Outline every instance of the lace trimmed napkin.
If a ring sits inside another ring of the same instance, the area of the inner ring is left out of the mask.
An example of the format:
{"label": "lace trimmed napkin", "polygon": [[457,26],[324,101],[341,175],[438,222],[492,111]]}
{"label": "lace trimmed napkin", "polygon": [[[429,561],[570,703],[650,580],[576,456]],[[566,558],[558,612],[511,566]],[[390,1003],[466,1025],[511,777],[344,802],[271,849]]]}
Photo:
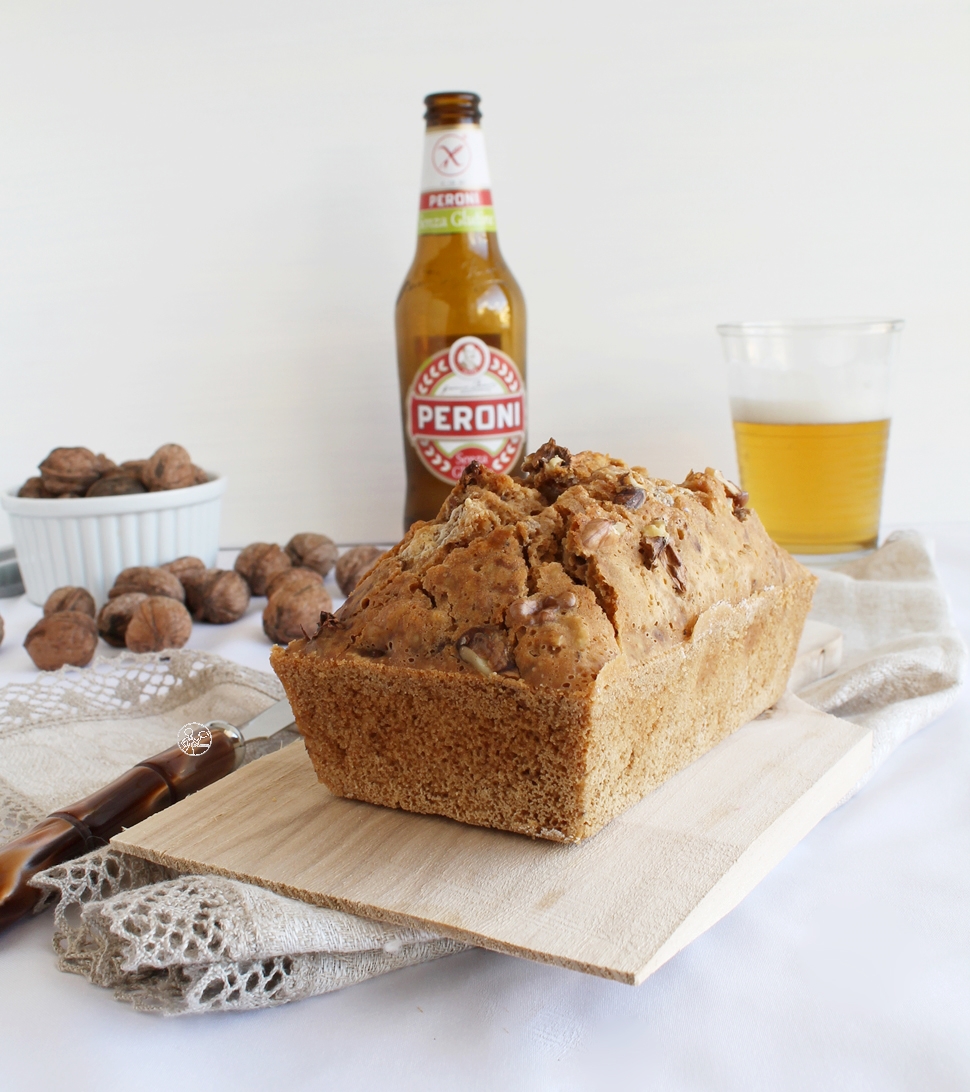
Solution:
{"label": "lace trimmed napkin", "polygon": [[[169,1014],[264,1007],[331,990],[400,967],[462,949],[462,944],[423,932],[386,926],[285,898],[254,886],[215,876],[179,876],[155,864],[105,849],[43,873],[35,881],[56,905],[54,938],[60,969],[84,975],[140,1009]],[[210,655],[185,651],[104,661],[84,670],[70,669],[0,690],[0,837],[10,837],[56,807],[92,791],[149,754],[171,745],[179,726],[189,720],[249,718],[282,694],[277,680]],[[874,769],[901,742],[952,704],[967,670],[967,650],[954,626],[925,541],[913,533],[897,533],[873,554],[820,572],[812,616],[843,629],[846,653],[839,673],[802,689],[799,696],[819,708],[874,729]]]}
{"label": "lace trimmed napkin", "polygon": [[[47,895],[43,906],[55,901],[54,944],[60,970],[81,974],[141,1010],[168,1014],[261,1008],[340,988],[386,972],[463,949],[464,944],[414,929],[388,926],[283,897],[258,887],[216,876],[181,876],[159,865],[103,848],[40,875],[33,881]],[[218,718],[241,724],[284,695],[277,679],[207,653],[183,650],[98,660],[88,669],[69,668],[0,689],[0,841],[8,840],[60,806],[91,793],[149,755],[173,746],[182,724]],[[244,762],[298,737],[294,731],[248,745]]]}
{"label": "lace trimmed napkin", "polygon": [[220,1010],[243,1010],[272,1006],[339,989],[383,973],[464,949],[467,945],[415,929],[394,927],[282,897],[266,889],[218,876],[179,875],[159,865],[106,848],[43,873],[37,886],[59,900],[55,907],[54,942],[60,970],[85,975],[92,983],[114,989],[116,997],[141,1010],[173,1015]]}

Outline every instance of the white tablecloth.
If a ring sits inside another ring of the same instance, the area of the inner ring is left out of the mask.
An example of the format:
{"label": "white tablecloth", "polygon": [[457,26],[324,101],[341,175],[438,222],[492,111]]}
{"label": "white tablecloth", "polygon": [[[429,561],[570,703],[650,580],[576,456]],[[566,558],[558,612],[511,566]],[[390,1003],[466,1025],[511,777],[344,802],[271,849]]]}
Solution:
{"label": "white tablecloth", "polygon": [[[56,972],[50,946],[50,918],[36,917],[0,935],[0,1089],[89,1092],[219,1089],[550,1089],[597,1088],[728,1089],[970,1089],[970,696],[965,692],[945,716],[900,747],[859,794],[821,823],[735,910],[637,989],[477,949],[392,974],[343,991],[273,1010],[169,1020],[135,1013],[83,979]],[[923,528],[936,542],[939,567],[964,637],[970,641],[970,524]],[[258,599],[245,619],[230,627],[196,626],[190,643],[265,669],[269,644],[261,637]],[[0,682],[35,676],[20,642],[40,611],[23,600],[0,600],[8,634],[0,650]]]}

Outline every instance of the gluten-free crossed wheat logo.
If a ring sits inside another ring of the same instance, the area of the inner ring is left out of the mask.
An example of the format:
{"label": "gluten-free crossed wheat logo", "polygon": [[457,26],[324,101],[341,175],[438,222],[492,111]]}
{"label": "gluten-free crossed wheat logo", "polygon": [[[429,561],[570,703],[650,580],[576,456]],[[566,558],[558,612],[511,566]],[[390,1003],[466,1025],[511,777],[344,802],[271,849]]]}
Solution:
{"label": "gluten-free crossed wheat logo", "polygon": [[452,176],[460,174],[468,168],[471,160],[471,148],[463,137],[451,134],[441,137],[435,144],[432,153],[432,162],[435,168],[440,174]]}

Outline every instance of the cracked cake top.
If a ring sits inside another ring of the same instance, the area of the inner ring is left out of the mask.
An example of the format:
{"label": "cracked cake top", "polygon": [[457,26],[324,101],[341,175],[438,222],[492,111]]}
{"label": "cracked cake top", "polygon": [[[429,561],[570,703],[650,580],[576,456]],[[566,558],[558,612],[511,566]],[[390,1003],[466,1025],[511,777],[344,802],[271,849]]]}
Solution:
{"label": "cracked cake top", "polygon": [[289,647],[329,658],[362,656],[394,666],[520,679],[529,686],[582,689],[591,684],[606,663],[622,655],[636,663],[689,638],[700,615],[721,600],[735,605],[768,586],[783,584],[801,570],[797,562],[771,541],[755,514],[746,507],[747,496],[715,470],[689,474],[681,485],[648,477],[646,470],[593,451],[574,454],[550,441],[524,460],[521,476],[514,478],[470,464],[434,521],[415,523],[400,543],[378,560],[335,615],[323,615],[316,634]]}

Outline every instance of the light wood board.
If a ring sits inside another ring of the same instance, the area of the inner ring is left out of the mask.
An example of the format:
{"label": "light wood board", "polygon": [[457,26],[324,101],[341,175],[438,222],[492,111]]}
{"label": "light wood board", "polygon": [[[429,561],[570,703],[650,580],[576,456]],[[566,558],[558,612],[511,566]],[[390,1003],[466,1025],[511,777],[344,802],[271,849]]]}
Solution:
{"label": "light wood board", "polygon": [[789,679],[788,688],[796,693],[809,684],[822,679],[835,672],[841,664],[843,652],[843,635],[841,630],[832,625],[810,619],[806,621],[797,651],[797,657]]}
{"label": "light wood board", "polygon": [[869,766],[872,736],[867,730],[818,712],[787,693],[775,709],[746,725],[583,844],[563,845],[338,798],[318,783],[301,741],[263,758],[111,840],[120,849],[188,872],[213,872],[259,884],[289,896],[385,921],[422,925],[481,946],[637,984],[736,905],[845,794]]}

